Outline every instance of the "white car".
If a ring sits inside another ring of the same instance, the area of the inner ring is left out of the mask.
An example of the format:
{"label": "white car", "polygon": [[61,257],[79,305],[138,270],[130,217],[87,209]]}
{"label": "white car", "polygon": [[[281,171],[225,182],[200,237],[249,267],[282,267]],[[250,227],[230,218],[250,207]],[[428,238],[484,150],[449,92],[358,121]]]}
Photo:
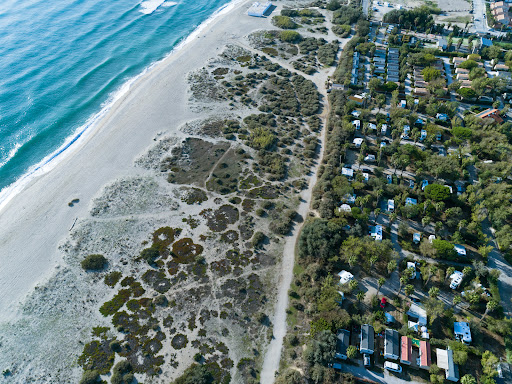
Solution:
{"label": "white car", "polygon": [[401,373],[402,371],[402,367],[396,363],[390,362],[391,361],[386,361],[384,365],[384,368],[390,371]]}

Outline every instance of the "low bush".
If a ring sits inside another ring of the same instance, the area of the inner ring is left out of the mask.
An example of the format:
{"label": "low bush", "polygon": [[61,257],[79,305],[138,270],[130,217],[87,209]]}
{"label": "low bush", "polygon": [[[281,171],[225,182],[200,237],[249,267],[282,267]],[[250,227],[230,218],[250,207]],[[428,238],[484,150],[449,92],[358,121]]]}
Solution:
{"label": "low bush", "polygon": [[106,258],[102,255],[96,254],[91,254],[93,255],[88,255],[81,263],[82,268],[87,271],[98,271],[103,269],[107,266],[108,262]]}
{"label": "low bush", "polygon": [[272,22],[276,27],[284,29],[295,29],[300,26],[289,17],[287,16],[275,16],[272,18]]}

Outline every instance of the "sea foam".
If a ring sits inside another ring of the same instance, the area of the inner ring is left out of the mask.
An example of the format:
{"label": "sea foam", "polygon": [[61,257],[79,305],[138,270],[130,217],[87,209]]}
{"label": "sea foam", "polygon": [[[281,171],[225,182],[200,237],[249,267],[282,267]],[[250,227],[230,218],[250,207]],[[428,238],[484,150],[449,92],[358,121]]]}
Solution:
{"label": "sea foam", "polygon": [[144,1],[140,4],[141,8],[140,12],[146,14],[151,14],[157,10],[161,5],[165,3],[165,0],[146,0],[148,1]]}

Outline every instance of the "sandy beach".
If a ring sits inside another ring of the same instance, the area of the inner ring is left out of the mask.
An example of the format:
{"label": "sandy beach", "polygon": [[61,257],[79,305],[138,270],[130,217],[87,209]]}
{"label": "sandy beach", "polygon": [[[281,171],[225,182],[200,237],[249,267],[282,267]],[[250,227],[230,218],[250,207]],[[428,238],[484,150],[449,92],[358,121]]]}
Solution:
{"label": "sandy beach", "polygon": [[[93,326],[111,326],[111,321],[99,313],[98,308],[115,293],[103,284],[104,274],[96,275],[83,271],[79,262],[89,253],[103,253],[109,260],[109,268],[144,280],[145,267],[132,260],[151,239],[151,233],[160,227],[183,228],[182,236],[204,244],[206,262],[219,270],[197,273],[186,265],[190,280],[177,279],[188,274],[182,272],[172,279],[173,289],[167,293],[175,308],[162,310],[172,314],[175,325],[167,337],[181,330],[172,340],[174,349],[164,346],[162,352],[172,366],[150,382],[167,382],[183,372],[192,361],[194,348],[207,348],[196,341],[177,354],[177,336],[202,339],[207,328],[211,344],[224,351],[225,343],[230,344],[224,360],[214,356],[226,370],[242,357],[252,356],[255,345],[265,348],[271,334],[261,320],[257,322],[221,314],[225,308],[248,306],[254,317],[273,320],[274,298],[268,299],[262,292],[273,294],[282,275],[289,285],[291,273],[279,263],[285,246],[288,254],[286,262],[291,265],[296,231],[287,238],[270,234],[267,214],[253,216],[248,214],[256,203],[270,211],[275,207],[264,203],[268,197],[241,192],[244,200],[215,193],[198,204],[188,203],[186,192],[161,177],[162,167],[175,145],[190,137],[223,151],[230,148],[222,157],[214,157],[203,182],[194,184],[209,193],[217,166],[231,157],[245,167],[239,170],[249,181],[256,152],[242,156],[241,143],[201,133],[194,127],[202,121],[218,116],[240,120],[252,113],[259,113],[256,103],[246,105],[227,100],[212,102],[201,84],[203,77],[214,81],[205,69],[229,72],[232,76],[249,73],[244,57],[265,63],[272,63],[290,73],[296,71],[286,58],[265,55],[253,46],[248,36],[255,31],[275,29],[270,18],[255,18],[246,16],[252,1],[237,1],[211,21],[189,43],[163,60],[135,82],[127,94],[115,103],[98,125],[68,150],[53,169],[34,179],[0,211],[0,308],[0,343],[4,351],[0,356],[0,367],[15,373],[7,377],[9,383],[57,383],[78,380],[83,371],[76,358],[90,339]],[[281,210],[298,209],[303,216],[310,200],[314,161],[310,158],[297,160],[291,157],[287,186],[273,179],[265,181],[265,187],[282,189],[282,200],[274,204]],[[286,332],[285,313],[287,285],[280,288],[279,347],[272,349],[276,360],[270,369],[276,369],[283,338]],[[300,75],[325,95],[324,83],[333,69],[319,66],[317,75]],[[266,246],[249,260],[252,234],[260,228],[270,235]],[[236,260],[228,253],[235,279],[228,273],[219,274],[227,260],[222,258],[229,247],[240,248],[240,260]],[[198,320],[205,329],[196,328],[196,312],[191,320],[180,305],[192,300],[201,312]],[[302,134],[320,135],[320,130],[291,118],[292,129],[302,126]],[[236,293],[247,292],[255,297],[261,296],[259,306],[238,300]],[[218,212],[228,217],[221,237],[212,216]],[[239,367],[232,382],[245,382]],[[115,338],[127,333],[118,327],[109,337]],[[154,337],[166,338],[165,334],[153,325]],[[190,73],[194,74],[199,86],[191,89]],[[241,280],[250,282],[247,287],[234,288]],[[263,96],[255,91],[250,96],[261,102]],[[332,42],[336,37],[330,30],[325,38]],[[159,287],[147,293],[157,297]],[[229,222],[229,214],[236,214],[236,220]],[[253,341],[245,339],[250,331]],[[205,163],[211,159],[205,154]]]}
{"label": "sandy beach", "polygon": [[[58,249],[58,244],[68,233],[76,218],[82,218],[88,215],[90,201],[105,184],[119,177],[124,177],[141,173],[133,167],[134,160],[148,148],[157,134],[178,127],[185,122],[199,117],[186,106],[189,95],[185,75],[195,68],[199,68],[225,44],[235,41],[255,29],[270,27],[270,20],[245,17],[250,2],[236,2],[232,10],[212,21],[196,39],[177,52],[171,55],[136,83],[125,97],[117,102],[109,113],[90,136],[67,156],[56,168],[34,180],[0,212],[0,308],[10,308],[1,312],[0,317],[2,321],[12,320],[16,314],[17,305],[23,297],[48,276],[61,261],[62,257]],[[67,205],[74,199],[81,199],[72,208]],[[234,24],[230,19],[237,20]]]}

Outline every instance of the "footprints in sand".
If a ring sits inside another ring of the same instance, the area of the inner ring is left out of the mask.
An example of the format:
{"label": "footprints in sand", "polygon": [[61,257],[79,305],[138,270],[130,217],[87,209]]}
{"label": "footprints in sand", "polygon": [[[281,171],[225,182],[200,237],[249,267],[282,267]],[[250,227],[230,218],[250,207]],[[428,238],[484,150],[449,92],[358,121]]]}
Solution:
{"label": "footprints in sand", "polygon": [[72,207],[76,204],[80,202],[80,200],[78,199],[74,199],[67,204],[69,205],[67,206]]}

